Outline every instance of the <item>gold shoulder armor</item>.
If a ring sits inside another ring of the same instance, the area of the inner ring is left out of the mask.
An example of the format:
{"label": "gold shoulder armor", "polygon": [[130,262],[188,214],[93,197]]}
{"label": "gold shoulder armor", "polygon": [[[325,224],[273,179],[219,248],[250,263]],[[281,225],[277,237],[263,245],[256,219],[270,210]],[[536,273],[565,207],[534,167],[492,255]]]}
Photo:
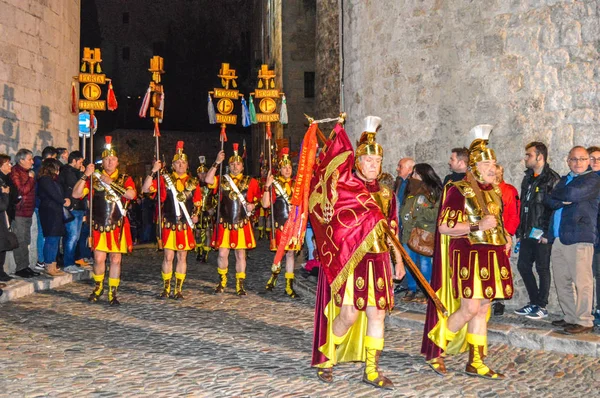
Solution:
{"label": "gold shoulder armor", "polygon": [[195,189],[198,185],[198,179],[193,177],[191,178],[189,178],[186,182],[186,190],[191,191]]}
{"label": "gold shoulder armor", "polygon": [[455,181],[451,182],[452,185],[456,187],[463,196],[467,198],[471,198],[475,196],[475,193],[471,187],[468,181],[464,180],[460,180],[462,181]]}
{"label": "gold shoulder armor", "polygon": [[388,186],[384,184],[380,184],[380,188],[381,194],[385,199],[391,198],[393,196],[393,192],[391,188]]}

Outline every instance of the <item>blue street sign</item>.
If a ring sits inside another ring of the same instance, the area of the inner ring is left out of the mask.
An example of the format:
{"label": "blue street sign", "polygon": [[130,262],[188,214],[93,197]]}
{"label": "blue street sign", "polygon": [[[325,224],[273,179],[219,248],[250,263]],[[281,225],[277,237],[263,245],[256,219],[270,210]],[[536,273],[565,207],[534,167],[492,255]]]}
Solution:
{"label": "blue street sign", "polygon": [[[90,134],[90,115],[88,111],[84,111],[79,113],[79,137],[89,138]],[[96,117],[94,115],[94,124],[93,133],[95,134],[98,125]]]}

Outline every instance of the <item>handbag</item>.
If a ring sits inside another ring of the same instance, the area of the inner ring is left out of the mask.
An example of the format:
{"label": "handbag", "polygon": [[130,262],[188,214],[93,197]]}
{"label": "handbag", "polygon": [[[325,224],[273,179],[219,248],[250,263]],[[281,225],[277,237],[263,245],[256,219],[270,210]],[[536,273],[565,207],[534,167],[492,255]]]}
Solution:
{"label": "handbag", "polygon": [[5,212],[6,221],[8,230],[7,233],[6,238],[7,242],[4,246],[0,244],[0,252],[9,251],[15,250],[15,249],[19,247],[19,245],[17,237],[15,233],[11,231],[10,224],[8,218],[8,217]]}
{"label": "handbag", "polygon": [[63,221],[65,224],[70,222],[74,220],[75,217],[74,216],[70,210],[65,207],[62,207],[63,211]]}
{"label": "handbag", "polygon": [[[407,244],[410,249],[418,254],[423,255],[428,257],[432,257],[434,248],[434,234],[423,229],[415,226],[411,231]],[[415,203],[413,202],[410,213],[411,218],[413,216],[414,208]]]}
{"label": "handbag", "polygon": [[427,231],[423,229],[418,227],[414,227],[411,232],[407,243],[410,249],[418,254],[423,255],[429,257],[433,257],[434,243],[434,234]]}

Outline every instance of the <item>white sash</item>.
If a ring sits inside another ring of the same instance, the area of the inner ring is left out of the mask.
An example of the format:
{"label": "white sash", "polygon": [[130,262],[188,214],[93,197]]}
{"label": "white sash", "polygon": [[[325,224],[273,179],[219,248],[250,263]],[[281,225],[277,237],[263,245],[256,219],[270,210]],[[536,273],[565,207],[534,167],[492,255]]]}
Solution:
{"label": "white sash", "polygon": [[247,206],[247,202],[246,200],[239,190],[237,186],[233,180],[230,176],[230,175],[226,174],[227,175],[224,175],[225,179],[227,180],[231,187],[231,188],[237,196],[237,198],[242,204],[246,214],[248,217],[252,214],[248,211]]}

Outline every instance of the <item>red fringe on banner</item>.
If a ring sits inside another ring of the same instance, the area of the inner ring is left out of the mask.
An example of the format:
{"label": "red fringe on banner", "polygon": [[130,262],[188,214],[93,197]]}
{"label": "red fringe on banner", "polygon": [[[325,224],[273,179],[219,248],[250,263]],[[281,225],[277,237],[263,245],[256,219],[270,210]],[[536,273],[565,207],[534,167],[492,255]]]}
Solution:
{"label": "red fringe on banner", "polygon": [[226,129],[226,127],[224,126],[222,126],[220,134],[220,140],[224,142],[227,142]]}

